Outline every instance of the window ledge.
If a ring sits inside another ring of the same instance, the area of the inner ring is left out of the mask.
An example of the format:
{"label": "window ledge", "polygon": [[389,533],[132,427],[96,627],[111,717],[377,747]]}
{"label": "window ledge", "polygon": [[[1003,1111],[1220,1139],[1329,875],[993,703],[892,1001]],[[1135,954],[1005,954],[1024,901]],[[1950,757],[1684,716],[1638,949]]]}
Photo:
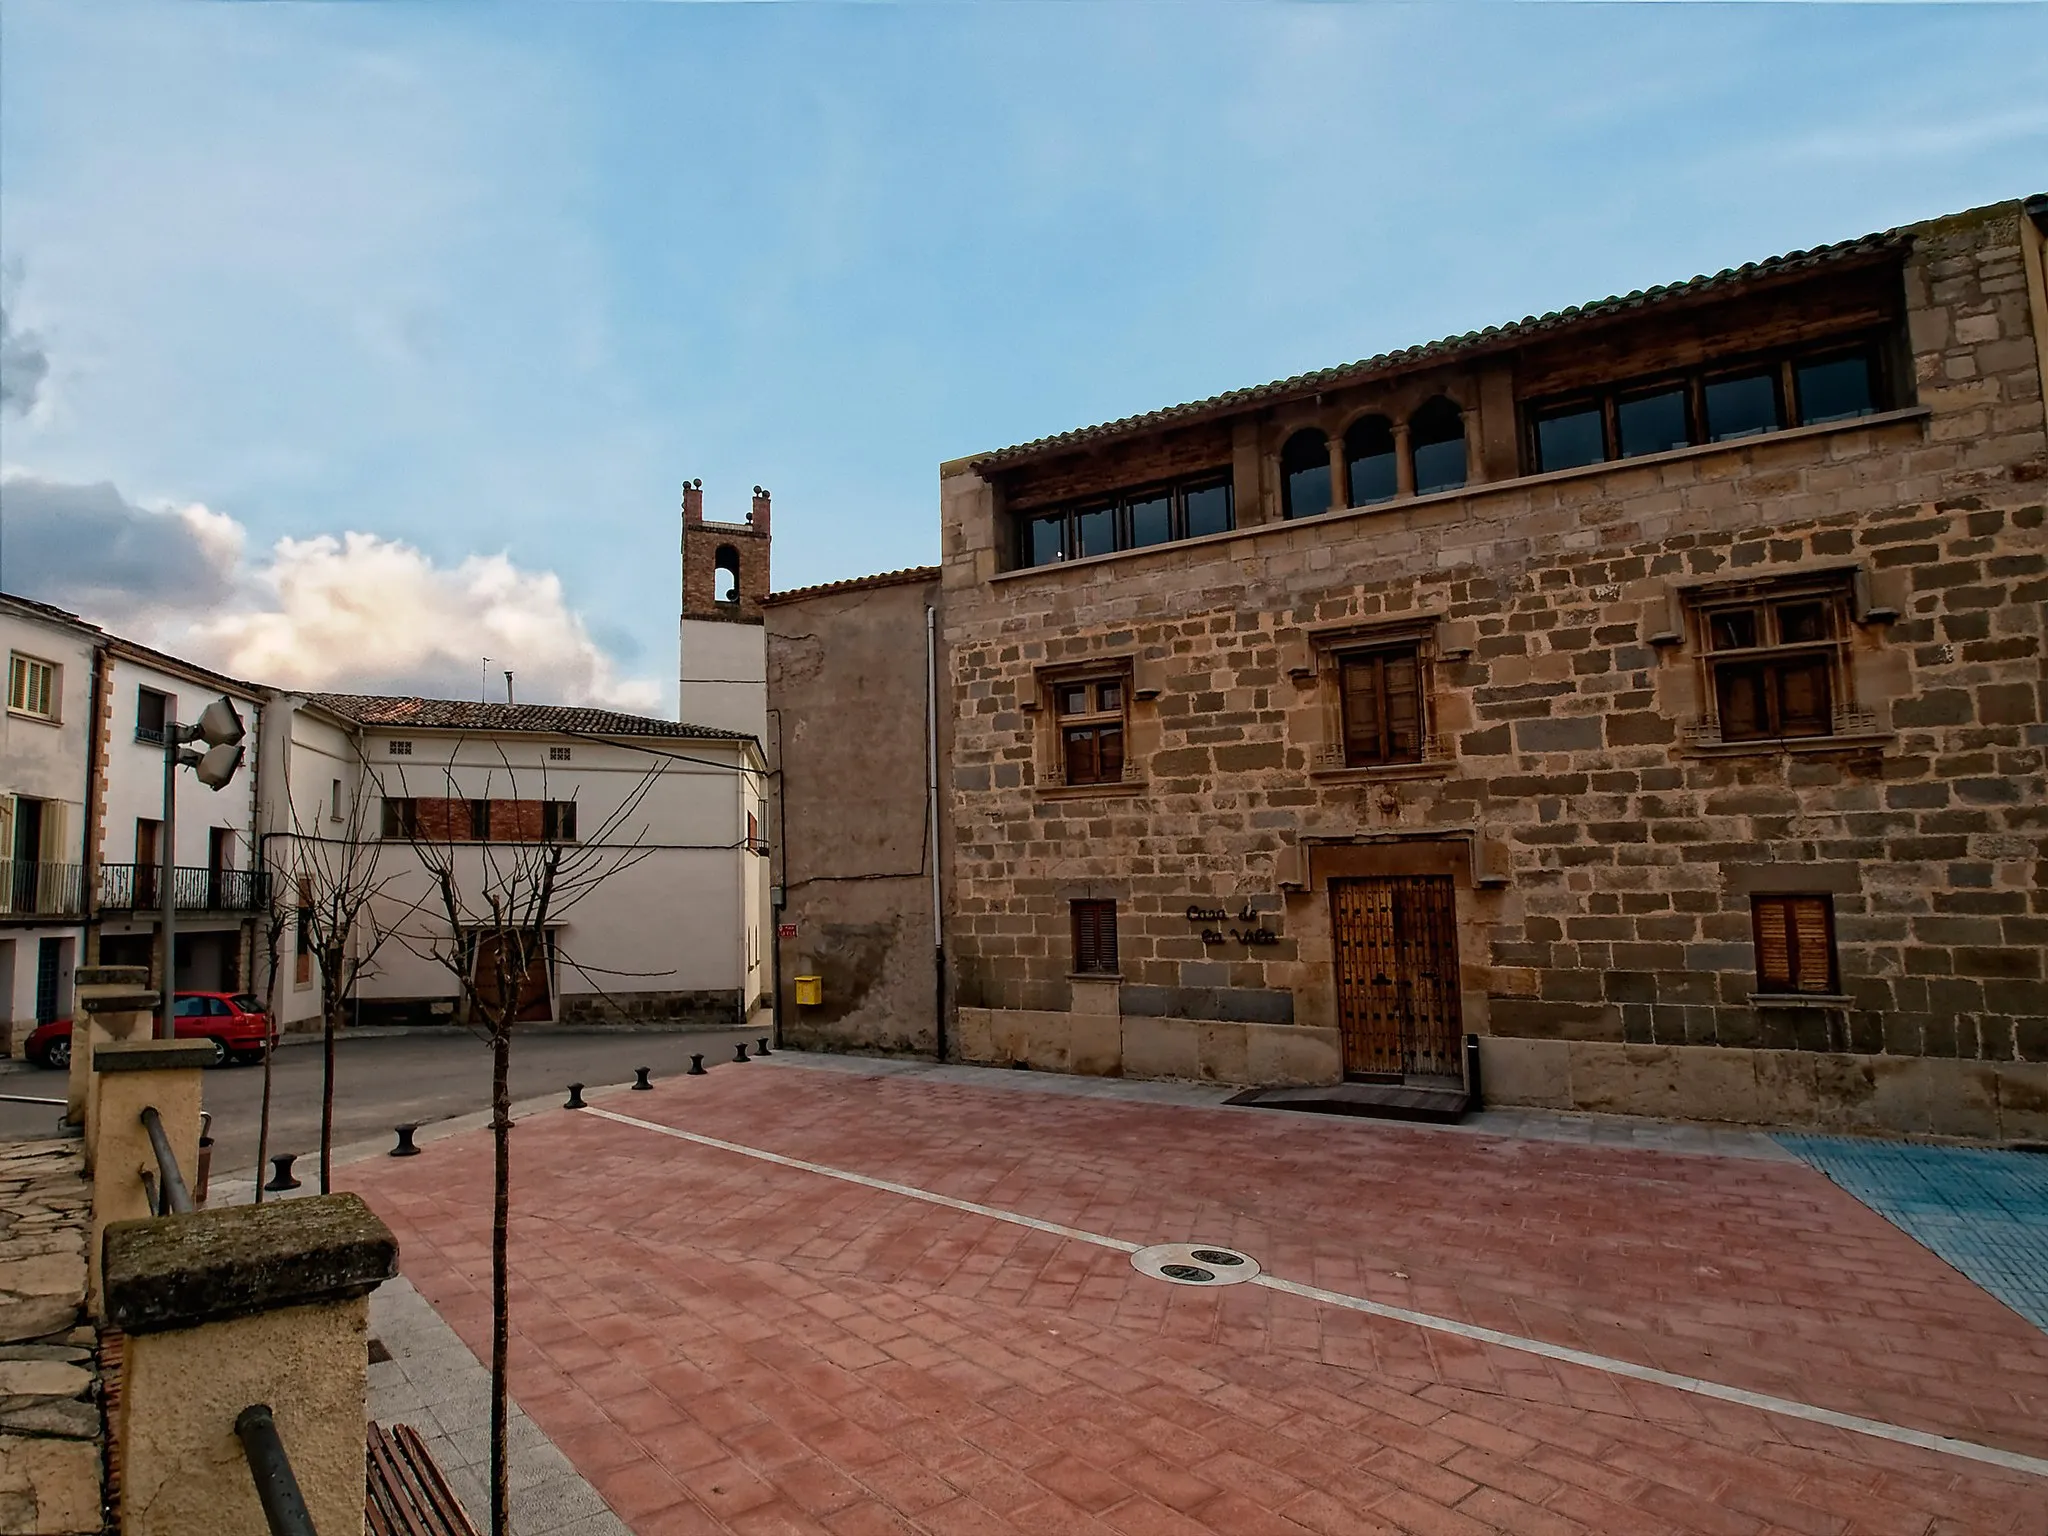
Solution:
{"label": "window ledge", "polygon": [[1245,524],[1223,532],[1086,557],[1000,571],[987,578],[992,585],[1080,569],[1091,569],[1124,560],[1188,551],[1208,552],[1233,541],[1273,535],[1303,528],[1530,488],[1749,450],[1774,444],[1806,441],[1857,431],[1931,419],[1931,407],[1914,406],[1840,421],[1786,429],[1728,441],[1691,445],[1658,453],[1465,485],[1451,490],[1388,500],[1294,519],[1278,518],[1266,522]]}
{"label": "window ledge", "polygon": [[1119,981],[1123,979],[1121,971],[1070,971],[1066,973],[1069,980],[1098,982]]}
{"label": "window ledge", "polygon": [[1811,993],[1785,994],[1753,993],[1748,1001],[1753,1008],[1802,1008],[1843,1009],[1853,1006],[1853,998],[1844,994],[1815,994]]}
{"label": "window ledge", "polygon": [[1681,755],[1700,757],[1725,757],[1747,755],[1772,755],[1780,753],[1815,754],[1843,751],[1867,751],[1881,749],[1897,740],[1896,732],[1878,731],[1808,737],[1770,738],[1729,742],[1691,742],[1681,749]]}
{"label": "window ledge", "polygon": [[1419,762],[1363,766],[1336,766],[1311,769],[1309,776],[1314,782],[1331,784],[1364,783],[1445,778],[1451,775],[1455,766],[1451,762],[1426,760]]}
{"label": "window ledge", "polygon": [[1127,797],[1141,794],[1147,786],[1141,780],[1125,780],[1111,783],[1063,784],[1040,784],[1033,786],[1040,799],[1061,800],[1101,797]]}
{"label": "window ledge", "polygon": [[6,712],[8,717],[54,727],[61,726],[61,720],[53,716],[43,715],[10,707]]}

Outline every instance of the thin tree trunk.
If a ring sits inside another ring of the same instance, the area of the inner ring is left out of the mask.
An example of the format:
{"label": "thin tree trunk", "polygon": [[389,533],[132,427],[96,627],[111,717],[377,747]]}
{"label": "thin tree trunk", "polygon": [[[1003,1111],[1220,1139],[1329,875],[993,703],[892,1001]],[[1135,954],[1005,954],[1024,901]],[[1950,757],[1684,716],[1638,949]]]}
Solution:
{"label": "thin tree trunk", "polygon": [[333,1010],[323,1006],[323,1078],[320,1150],[320,1190],[323,1195],[331,1192],[331,1167],[335,1062],[335,1020]]}
{"label": "thin tree trunk", "polygon": [[493,1033],[493,1123],[495,1161],[492,1248],[493,1282],[492,1393],[491,1416],[491,1536],[511,1536],[507,1448],[509,1299],[508,1294],[509,1143],[510,1117],[509,1080],[510,1018],[499,1021]]}

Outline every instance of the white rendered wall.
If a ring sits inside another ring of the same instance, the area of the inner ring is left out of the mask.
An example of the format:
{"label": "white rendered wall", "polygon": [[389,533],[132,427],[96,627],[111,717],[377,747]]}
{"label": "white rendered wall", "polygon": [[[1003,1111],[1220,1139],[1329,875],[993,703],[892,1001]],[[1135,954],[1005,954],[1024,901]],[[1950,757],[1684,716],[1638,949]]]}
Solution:
{"label": "white rendered wall", "polygon": [[684,618],[680,622],[681,660],[677,719],[688,724],[745,733],[758,741],[766,740],[766,672],[765,625]]}

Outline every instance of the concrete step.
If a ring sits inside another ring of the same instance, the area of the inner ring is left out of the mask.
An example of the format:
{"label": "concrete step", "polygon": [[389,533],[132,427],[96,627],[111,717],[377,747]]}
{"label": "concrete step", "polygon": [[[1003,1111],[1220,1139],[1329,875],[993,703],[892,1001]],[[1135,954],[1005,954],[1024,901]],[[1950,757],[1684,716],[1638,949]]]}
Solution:
{"label": "concrete step", "polygon": [[1325,1086],[1250,1090],[1225,1101],[1233,1105],[1435,1123],[1454,1123],[1463,1118],[1470,1108],[1469,1096],[1462,1086],[1447,1086],[1440,1083],[1348,1082]]}

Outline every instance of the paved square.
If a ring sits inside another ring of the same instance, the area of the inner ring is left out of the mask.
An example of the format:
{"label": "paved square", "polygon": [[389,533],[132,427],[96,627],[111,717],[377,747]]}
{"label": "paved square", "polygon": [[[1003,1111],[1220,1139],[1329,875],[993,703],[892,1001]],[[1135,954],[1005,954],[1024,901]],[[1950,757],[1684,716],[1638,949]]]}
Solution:
{"label": "paved square", "polygon": [[[754,1149],[727,1151],[592,1113],[524,1121],[515,1134],[513,1391],[521,1405],[636,1533],[880,1533],[1417,1532],[2041,1532],[2048,1529],[2048,1477],[1389,1318],[1259,1284],[1197,1290],[1138,1275],[1117,1245],[1202,1241],[1242,1249],[1284,1282],[2030,1458],[2048,1458],[2048,1337],[1804,1164],[1586,1145],[815,1069],[778,1059],[597,1100],[604,1110]],[[475,1351],[487,1347],[489,1140],[479,1132],[432,1143],[427,1157],[345,1170],[399,1232],[406,1275]],[[766,1159],[761,1152],[913,1188],[924,1198]]]}

